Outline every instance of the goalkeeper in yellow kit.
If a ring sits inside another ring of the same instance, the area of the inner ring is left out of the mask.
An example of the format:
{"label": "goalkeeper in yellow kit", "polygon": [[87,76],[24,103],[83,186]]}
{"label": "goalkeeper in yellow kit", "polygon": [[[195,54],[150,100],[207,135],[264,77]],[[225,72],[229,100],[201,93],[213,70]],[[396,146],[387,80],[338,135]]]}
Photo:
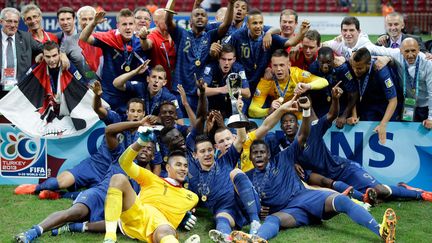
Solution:
{"label": "goalkeeper in yellow kit", "polygon": [[127,175],[138,182],[142,189],[138,196],[130,185],[128,179],[125,175],[121,174],[114,175],[111,179],[105,203],[105,215],[106,233],[104,242],[116,242],[116,237],[117,225],[119,225],[121,231],[129,237],[142,241],[167,243],[178,242],[175,236],[177,228],[188,211],[192,209],[198,202],[198,198],[196,194],[182,187],[182,184],[188,173],[188,163],[184,154],[180,151],[171,153],[168,158],[167,168],[168,178],[163,179],[155,175],[151,172],[133,163],[134,158],[137,156],[138,152],[148,141],[152,139],[152,133],[147,130],[147,127],[140,127],[138,140],[127,148],[119,158],[120,165]]}

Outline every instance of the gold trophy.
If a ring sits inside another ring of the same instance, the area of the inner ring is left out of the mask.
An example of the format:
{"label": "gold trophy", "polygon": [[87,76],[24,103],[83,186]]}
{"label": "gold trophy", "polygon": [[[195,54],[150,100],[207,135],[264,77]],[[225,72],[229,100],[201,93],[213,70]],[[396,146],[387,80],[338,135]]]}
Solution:
{"label": "gold trophy", "polygon": [[227,77],[226,81],[228,89],[228,93],[230,97],[232,108],[232,115],[229,117],[227,125],[230,128],[237,128],[248,127],[249,125],[249,121],[246,115],[242,113],[242,111],[237,108],[237,103],[239,95],[241,94],[242,80],[239,74],[235,73],[230,73]]}

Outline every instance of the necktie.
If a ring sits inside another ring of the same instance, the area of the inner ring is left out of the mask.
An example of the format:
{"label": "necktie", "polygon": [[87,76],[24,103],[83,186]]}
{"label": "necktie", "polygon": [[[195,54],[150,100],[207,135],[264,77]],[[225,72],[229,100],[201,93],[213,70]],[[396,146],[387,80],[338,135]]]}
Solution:
{"label": "necktie", "polygon": [[391,46],[391,48],[399,48],[399,44],[397,43],[392,43]]}
{"label": "necktie", "polygon": [[8,37],[7,39],[8,43],[6,51],[6,56],[7,66],[5,67],[10,68],[14,68],[14,57],[12,45],[12,37]]}

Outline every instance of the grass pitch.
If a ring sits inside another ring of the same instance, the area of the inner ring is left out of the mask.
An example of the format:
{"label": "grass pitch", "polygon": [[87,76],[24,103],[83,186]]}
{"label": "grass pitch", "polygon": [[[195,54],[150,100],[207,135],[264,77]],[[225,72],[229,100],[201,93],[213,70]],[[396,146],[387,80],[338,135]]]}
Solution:
{"label": "grass pitch", "polygon": [[[12,242],[14,235],[27,229],[43,220],[47,216],[54,211],[66,209],[71,205],[72,201],[67,199],[52,201],[39,200],[36,196],[21,196],[13,195],[14,186],[0,186],[0,242]],[[322,224],[286,230],[282,230],[277,237],[269,242],[298,242],[381,242],[381,239],[368,230],[354,223],[346,215],[338,215],[332,219],[324,222]],[[421,201],[396,201],[381,204],[373,208],[371,212],[376,219],[381,222],[383,214],[386,208],[391,207],[395,210],[398,218],[396,236],[397,242],[432,242],[432,224],[429,222],[432,215],[432,203]],[[207,232],[215,227],[211,215],[204,209],[199,209],[196,214],[198,218],[198,224],[192,232],[179,231],[180,240],[183,241],[193,234],[198,234],[201,238],[201,242],[210,242]],[[37,242],[103,242],[104,234],[84,233],[67,234],[55,237],[50,236],[50,231],[38,239]],[[119,242],[136,242],[118,234],[118,238]]]}

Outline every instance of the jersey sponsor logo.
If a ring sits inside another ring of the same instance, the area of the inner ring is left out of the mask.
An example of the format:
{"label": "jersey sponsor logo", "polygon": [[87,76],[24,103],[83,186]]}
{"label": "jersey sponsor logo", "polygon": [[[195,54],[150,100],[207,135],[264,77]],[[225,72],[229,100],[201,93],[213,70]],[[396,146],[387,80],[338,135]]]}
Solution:
{"label": "jersey sponsor logo", "polygon": [[384,81],[387,88],[391,88],[393,86],[393,82],[392,82],[391,78],[388,78],[388,79]]}
{"label": "jersey sponsor logo", "polygon": [[353,78],[350,72],[351,71],[349,71],[345,73],[345,76],[348,80],[352,80]]}
{"label": "jersey sponsor logo", "polygon": [[209,75],[210,71],[211,71],[211,67],[205,67],[204,74]]}
{"label": "jersey sponsor logo", "polygon": [[242,79],[246,79],[246,76],[245,71],[241,71],[240,70],[239,75]]}
{"label": "jersey sponsor logo", "polygon": [[303,77],[306,78],[310,77],[311,74],[309,72],[305,71],[303,71],[302,74]]}
{"label": "jersey sponsor logo", "polygon": [[254,94],[254,96],[260,96],[261,92],[258,88],[257,88]]}

